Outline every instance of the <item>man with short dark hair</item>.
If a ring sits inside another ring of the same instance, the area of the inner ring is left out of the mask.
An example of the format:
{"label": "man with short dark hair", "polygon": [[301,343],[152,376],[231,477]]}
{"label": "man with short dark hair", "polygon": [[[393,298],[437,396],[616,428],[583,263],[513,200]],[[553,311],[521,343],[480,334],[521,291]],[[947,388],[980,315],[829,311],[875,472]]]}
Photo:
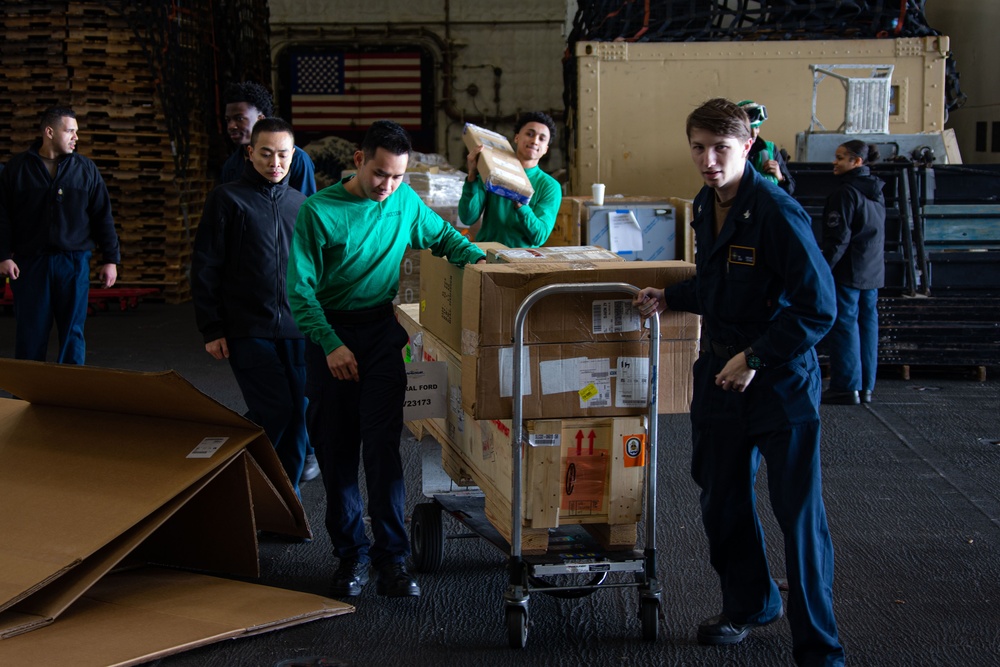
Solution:
{"label": "man with short dark hair", "polygon": [[15,358],[45,361],[52,324],[56,324],[60,347],[57,362],[84,365],[86,348],[84,334],[90,284],[90,258],[96,243],[101,255],[97,277],[103,287],[111,287],[117,281],[117,265],[120,261],[119,241],[114,227],[109,194],[96,165],[89,159],[75,152],[78,140],[78,123],[74,112],[69,108],[51,107],[42,114],[40,121],[41,137],[26,151],[13,157],[0,173],[0,279],[9,277],[13,294],[16,323]]}
{"label": "man with short dark hair", "polygon": [[487,191],[478,175],[478,162],[482,147],[470,152],[467,158],[467,177],[459,203],[459,218],[467,225],[471,226],[482,217],[482,222],[475,239],[481,242],[497,242],[513,248],[541,246],[546,242],[554,227],[562,196],[561,185],[537,165],[547,151],[556,134],[555,122],[548,114],[538,111],[522,113],[516,121],[513,148],[535,192],[528,203],[524,204]]}
{"label": "man with short dark hair", "polygon": [[[289,301],[297,324],[308,339],[306,353],[309,432],[319,460],[327,497],[326,524],[339,565],[330,588],[334,597],[357,596],[368,579],[369,563],[377,573],[376,592],[391,597],[420,596],[420,588],[405,566],[410,546],[404,523],[404,481],[400,451],[406,378],[401,351],[409,336],[397,321],[392,302],[398,291],[400,265],[407,247],[426,248],[458,265],[486,260],[483,253],[423,203],[403,180],[411,150],[410,138],[402,127],[392,121],[373,122],[353,160],[358,172],[310,197],[298,213],[288,270]],[[373,542],[366,536],[363,506],[358,484],[358,468],[364,462]]]}
{"label": "man with short dark hair", "polygon": [[297,493],[308,444],[305,414],[305,389],[304,338],[295,325],[288,303],[285,284],[289,247],[298,210],[307,197],[288,185],[288,171],[295,152],[293,128],[280,118],[264,118],[255,124],[248,149],[248,158],[241,179],[216,187],[208,196],[196,236],[192,261],[191,286],[198,328],[204,336],[206,352],[219,361],[227,358],[248,407],[248,417],[263,427]]}
{"label": "man with short dark hair", "polygon": [[[256,123],[260,119],[272,116],[274,107],[271,93],[263,86],[250,80],[229,85],[223,95],[227,133],[237,148],[222,166],[219,182],[224,183],[240,179],[244,172],[250,138]],[[308,197],[316,192],[314,164],[306,151],[296,145],[288,171],[288,187],[299,191]],[[306,462],[300,481],[310,481],[319,475],[319,467],[312,446],[308,445]]]}
{"label": "man with short dark hair", "polygon": [[[224,91],[225,119],[227,134],[236,146],[235,150],[221,167],[219,182],[224,183],[239,179],[242,175],[247,157],[247,149],[255,123],[262,118],[273,116],[273,100],[268,90],[262,85],[249,81],[229,85]],[[289,187],[309,196],[316,192],[315,175],[315,167],[310,157],[303,149],[296,147],[289,170]]]}
{"label": "man with short dark hair", "polygon": [[765,459],[772,508],[784,535],[789,621],[797,665],[836,667],[845,664],[832,605],[833,550],[822,496],[819,411],[821,376],[814,346],[831,327],[837,310],[832,275],[812,235],[810,217],[788,194],[766,183],[746,159],[753,141],[746,112],[728,99],[712,99],[691,113],[686,123],[691,156],[705,183],[693,203],[697,249],[695,278],[665,289],[644,288],[634,301],[644,318],[669,309],[701,314],[703,323],[701,354],[694,365],[692,475],[701,489],[700,500],[712,565],[721,579],[722,613],[699,624],[698,642],[713,645],[738,644],[757,626],[773,622],[784,614],[780,591],[769,570],[754,488],[761,455]]}

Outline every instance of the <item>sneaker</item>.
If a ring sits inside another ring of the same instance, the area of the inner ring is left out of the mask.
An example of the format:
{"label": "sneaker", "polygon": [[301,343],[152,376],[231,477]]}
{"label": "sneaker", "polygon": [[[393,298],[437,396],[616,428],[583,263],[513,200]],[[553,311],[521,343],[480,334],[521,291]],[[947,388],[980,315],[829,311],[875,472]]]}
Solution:
{"label": "sneaker", "polygon": [[381,567],[377,569],[376,592],[380,595],[391,597],[418,597],[421,593],[419,586],[414,578],[408,571],[404,563],[394,562]]}
{"label": "sneaker", "polygon": [[303,469],[300,477],[300,481],[304,482],[313,480],[320,475],[320,469],[315,454],[309,454],[306,457]]}
{"label": "sneaker", "polygon": [[362,587],[369,582],[368,563],[363,563],[356,559],[342,559],[333,577],[330,590],[333,597],[355,597],[361,594]]}

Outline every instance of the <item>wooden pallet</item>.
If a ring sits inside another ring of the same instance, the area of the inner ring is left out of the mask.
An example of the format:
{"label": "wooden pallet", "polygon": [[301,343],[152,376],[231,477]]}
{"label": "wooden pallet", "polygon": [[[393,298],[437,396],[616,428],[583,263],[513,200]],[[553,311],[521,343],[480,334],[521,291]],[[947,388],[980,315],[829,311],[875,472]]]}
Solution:
{"label": "wooden pallet", "polygon": [[922,377],[936,376],[940,377],[945,376],[971,379],[980,382],[985,382],[987,378],[987,372],[988,366],[971,364],[941,365],[933,365],[880,363],[879,367],[880,373],[892,373],[904,380],[914,380],[914,375]]}

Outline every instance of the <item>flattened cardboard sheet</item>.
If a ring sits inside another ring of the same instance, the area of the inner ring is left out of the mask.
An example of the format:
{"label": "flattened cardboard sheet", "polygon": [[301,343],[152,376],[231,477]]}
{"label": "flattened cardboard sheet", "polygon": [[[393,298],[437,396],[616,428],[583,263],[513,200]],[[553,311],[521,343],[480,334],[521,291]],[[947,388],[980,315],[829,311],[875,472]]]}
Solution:
{"label": "flattened cardboard sheet", "polygon": [[0,664],[39,667],[96,667],[136,665],[222,640],[254,635],[353,612],[355,608],[345,603],[315,595],[179,571],[156,568],[141,568],[107,575],[85,594],[56,622],[44,628],[0,642]]}
{"label": "flattened cardboard sheet", "polygon": [[206,396],[174,372],[147,373],[0,359],[0,387],[20,399],[0,399],[0,584],[0,637],[7,637],[46,625],[125,558],[243,576],[259,575],[256,530],[263,529],[300,537],[311,536],[303,509],[262,429]]}

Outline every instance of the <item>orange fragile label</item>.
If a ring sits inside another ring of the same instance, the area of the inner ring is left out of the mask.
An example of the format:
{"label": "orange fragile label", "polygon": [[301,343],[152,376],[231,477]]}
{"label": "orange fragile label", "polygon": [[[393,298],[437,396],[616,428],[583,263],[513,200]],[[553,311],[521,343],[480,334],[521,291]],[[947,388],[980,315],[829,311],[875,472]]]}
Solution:
{"label": "orange fragile label", "polygon": [[563,460],[563,490],[560,509],[572,515],[582,515],[603,514],[608,455],[603,451],[592,455],[588,454],[567,456]]}
{"label": "orange fragile label", "polygon": [[624,459],[624,467],[641,467],[645,465],[645,434],[623,435]]}

